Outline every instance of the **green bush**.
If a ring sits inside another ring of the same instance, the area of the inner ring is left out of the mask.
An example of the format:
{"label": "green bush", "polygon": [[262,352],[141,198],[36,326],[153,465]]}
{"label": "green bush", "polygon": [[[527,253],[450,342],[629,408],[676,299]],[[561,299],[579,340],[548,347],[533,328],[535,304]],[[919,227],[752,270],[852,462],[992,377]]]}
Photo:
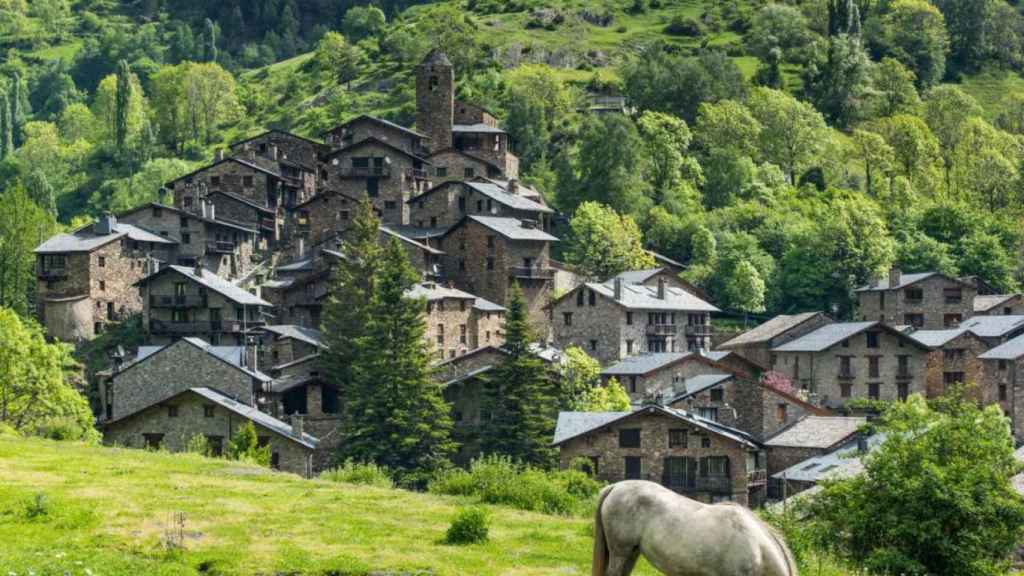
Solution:
{"label": "green bush", "polygon": [[692,18],[687,18],[680,15],[676,15],[663,30],[667,34],[676,36],[697,37],[702,36],[704,32],[701,23]]}
{"label": "green bush", "polygon": [[92,427],[73,417],[53,417],[40,422],[34,430],[34,435],[44,438],[61,441],[76,441],[81,440],[90,443],[95,443],[99,441],[99,433]]}
{"label": "green bush", "polygon": [[197,432],[190,437],[186,446],[186,452],[206,456],[210,456],[210,449],[209,442],[206,436]]}
{"label": "green bush", "polygon": [[394,482],[389,473],[389,469],[370,463],[360,463],[347,460],[339,466],[322,472],[320,478],[335,482],[374,486],[385,488],[394,488]]}
{"label": "green bush", "polygon": [[453,545],[461,545],[487,542],[489,529],[489,515],[485,509],[478,507],[461,509],[453,520],[446,534],[445,543]]}
{"label": "green bush", "polygon": [[29,519],[33,519],[44,516],[48,516],[50,511],[50,504],[48,498],[44,493],[36,493],[32,499],[25,503],[25,516]]}
{"label": "green bush", "polygon": [[428,490],[434,493],[461,496],[474,496],[484,503],[510,506],[520,509],[560,515],[568,515],[587,510],[602,485],[578,470],[549,472],[519,465],[507,457],[495,456],[485,456],[473,462],[469,470],[449,470],[439,474],[429,483]]}

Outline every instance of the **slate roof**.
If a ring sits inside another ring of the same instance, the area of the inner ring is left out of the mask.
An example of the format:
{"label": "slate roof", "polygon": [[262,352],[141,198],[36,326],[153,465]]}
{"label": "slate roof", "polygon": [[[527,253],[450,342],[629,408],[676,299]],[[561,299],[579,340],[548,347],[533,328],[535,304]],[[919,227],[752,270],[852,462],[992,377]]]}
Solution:
{"label": "slate roof", "polygon": [[1024,334],[1008,341],[978,356],[979,359],[988,360],[1016,360],[1024,355]]}
{"label": "slate roof", "polygon": [[596,413],[592,412],[560,412],[557,423],[553,441],[554,446],[576,437],[589,433],[613,423],[644,413],[652,414],[657,413],[669,416],[699,427],[752,448],[760,448],[758,442],[751,436],[744,432],[701,417],[683,410],[661,406],[649,405],[627,412]]}
{"label": "slate roof", "polygon": [[383,140],[371,136],[362,140],[334,150],[324,156],[325,160],[346,152],[357,149],[369,144],[373,144],[385,147],[407,157],[412,158],[430,166],[430,161],[421,157],[402,148]]}
{"label": "slate roof", "polygon": [[253,407],[236,401],[212,389],[203,387],[190,388],[189,391],[197,394],[263,427],[273,431],[310,449],[315,449],[320,441],[316,438],[305,433],[300,437],[294,433],[292,426]]}
{"label": "slate roof", "polygon": [[135,207],[117,214],[118,218],[133,214],[141,210],[146,209],[158,208],[168,212],[185,216],[188,218],[216,225],[226,226],[252,234],[256,233],[256,229],[237,223],[221,219],[204,217],[200,214],[186,211],[170,205],[167,205],[156,202],[150,202]]}
{"label": "slate roof", "polygon": [[673,383],[671,393],[664,401],[667,404],[672,404],[681,400],[728,381],[734,378],[733,374],[702,374],[690,377],[679,383]]}
{"label": "slate roof", "polygon": [[693,352],[665,352],[663,353],[647,353],[629,356],[604,369],[600,374],[608,376],[633,375],[643,375],[661,369],[691,356]]}
{"label": "slate roof", "polygon": [[895,286],[890,286],[890,279],[887,275],[855,290],[857,292],[890,290],[903,288],[910,285],[938,274],[938,272],[924,272],[922,273],[902,273],[900,276],[900,283]]}
{"label": "slate roof", "polygon": [[131,224],[116,222],[112,225],[114,231],[110,234],[100,235],[93,233],[95,225],[91,224],[70,234],[59,234],[49,238],[37,247],[34,252],[38,254],[45,254],[79,252],[90,252],[115,240],[125,237],[135,241],[163,244],[176,244],[176,241],[154,234]]}
{"label": "slate roof", "polygon": [[1003,294],[999,295],[976,295],[973,304],[973,312],[980,313],[986,312],[1020,295],[1018,294]]}
{"label": "slate roof", "polygon": [[220,195],[250,207],[258,211],[270,214],[276,214],[275,210],[263,205],[262,205],[240,195],[222,190],[213,190],[208,193],[208,196],[216,195]]}
{"label": "slate roof", "polygon": [[322,333],[318,330],[296,325],[267,325],[261,329],[275,334],[280,338],[289,338],[297,340],[319,347],[324,347]]}
{"label": "slate roof", "polygon": [[194,268],[174,265],[170,265],[138,281],[135,285],[140,285],[148,282],[154,278],[169,271],[173,271],[239,304],[272,307],[270,303],[256,296],[234,284],[205,269],[201,269],[201,275],[196,275]]}
{"label": "slate roof", "polygon": [[499,128],[482,123],[476,123],[474,124],[454,124],[452,127],[452,133],[481,133],[504,134],[507,132]]}
{"label": "slate roof", "polygon": [[[622,299],[614,300],[614,285],[612,281],[604,283],[585,283],[586,287],[603,296],[612,300],[629,309],[650,310],[716,312],[720,311],[717,307],[686,291],[678,288],[665,286],[665,299],[657,298],[658,286],[637,285],[622,283]],[[569,297],[573,292],[569,292],[561,298]]]}
{"label": "slate roof", "polygon": [[821,416],[810,415],[805,417],[776,434],[764,442],[765,446],[776,447],[809,448],[817,448],[822,449],[829,448],[845,441],[855,434],[868,420],[862,417]]}
{"label": "slate roof", "polygon": [[441,384],[444,389],[445,388],[469,380],[486,373],[494,369],[493,365],[489,365],[480,367],[447,381]]}
{"label": "slate roof", "polygon": [[452,66],[451,62],[444,51],[439,48],[434,48],[427,55],[422,62],[422,64],[440,65],[447,66]]}
{"label": "slate roof", "polygon": [[956,329],[932,330],[918,330],[910,333],[909,336],[913,339],[931,348],[940,347],[952,340],[969,331],[964,328],[954,328]]}
{"label": "slate roof", "polygon": [[660,267],[641,270],[628,270],[619,274],[612,279],[620,279],[627,284],[643,284],[652,278],[665,271],[665,268]]}
{"label": "slate roof", "polygon": [[433,301],[445,299],[476,299],[476,297],[468,292],[431,282],[422,282],[414,285],[404,293],[407,298],[422,298],[428,301]]}
{"label": "slate roof", "polygon": [[417,131],[401,125],[382,118],[370,115],[362,114],[332,128],[322,134],[327,134],[332,133],[348,125],[361,121],[370,121],[394,129],[401,131],[420,138],[429,138],[428,136]]}
{"label": "slate roof", "polygon": [[[877,327],[901,335],[901,333],[878,322],[852,322],[848,323],[837,323],[823,326],[812,332],[792,341],[772,349],[777,352],[821,352],[839,344],[844,340],[860,333],[870,328]],[[920,344],[916,340],[908,339],[912,342]]]}
{"label": "slate roof", "polygon": [[508,310],[505,307],[490,301],[483,298],[477,297],[472,308],[486,312],[504,312]]}
{"label": "slate roof", "polygon": [[403,239],[410,239],[418,241],[435,237],[442,236],[451,229],[448,227],[421,227],[406,225],[397,225],[389,224],[380,228],[387,230]]}
{"label": "slate roof", "polygon": [[[782,471],[772,475],[772,479],[816,483],[826,478],[831,479],[847,478],[855,476],[864,471],[863,456],[858,454],[857,440],[851,440],[830,453],[804,460]],[[885,433],[873,434],[866,440],[869,453],[880,446],[886,439]]]}
{"label": "slate roof", "polygon": [[1002,337],[1016,330],[1024,328],[1024,315],[1007,315],[1005,316],[978,316],[965,320],[960,324],[960,328],[965,328],[980,337],[987,338],[993,338]]}
{"label": "slate roof", "polygon": [[767,342],[784,333],[817,316],[821,312],[808,312],[794,315],[779,315],[774,317],[754,328],[735,337],[720,345],[722,348]]}
{"label": "slate roof", "polygon": [[419,196],[410,199],[406,203],[413,203],[441,189],[450,184],[457,183],[470,188],[491,199],[512,209],[519,210],[546,213],[554,213],[552,209],[521,194],[515,194],[508,192],[506,187],[493,182],[469,181],[462,182],[458,181],[448,181],[432,188]]}
{"label": "slate roof", "polygon": [[237,146],[274,133],[280,134],[303,141],[321,148],[328,147],[325,143],[318,141],[278,128],[271,128],[251,137],[236,141],[228,145],[230,149]]}
{"label": "slate roof", "polygon": [[[225,362],[252,377],[264,382],[269,382],[271,378],[258,370],[254,370],[244,366],[244,347],[238,346],[214,346],[197,337],[185,337],[180,340],[198,348],[216,358]],[[169,344],[157,346],[140,346],[131,362],[123,366],[116,374],[122,373],[129,368],[139,364],[161,351],[177,344],[177,341]]]}
{"label": "slate roof", "polygon": [[539,228],[534,227],[530,228],[524,227],[522,221],[516,218],[470,215],[467,219],[477,222],[505,237],[514,240],[558,242],[559,239]]}
{"label": "slate roof", "polygon": [[396,238],[400,240],[414,245],[434,255],[444,255],[445,252],[436,248],[432,247],[418,239],[407,235],[401,231],[397,230],[390,226],[380,225],[380,232]]}

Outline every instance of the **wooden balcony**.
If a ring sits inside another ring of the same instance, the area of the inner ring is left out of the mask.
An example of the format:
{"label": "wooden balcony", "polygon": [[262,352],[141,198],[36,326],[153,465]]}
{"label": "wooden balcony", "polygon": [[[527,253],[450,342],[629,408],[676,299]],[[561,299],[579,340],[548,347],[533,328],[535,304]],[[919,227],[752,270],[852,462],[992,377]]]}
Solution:
{"label": "wooden balcony", "polygon": [[389,178],[391,175],[391,170],[389,166],[371,166],[367,167],[350,167],[341,169],[338,174],[339,178],[367,178],[371,177],[384,178]]}
{"label": "wooden balcony", "polygon": [[46,281],[54,281],[66,279],[68,275],[67,268],[49,268],[47,269],[40,269],[37,274],[38,279]]}
{"label": "wooden balcony", "polygon": [[154,334],[168,334],[179,335],[221,333],[239,334],[254,328],[260,328],[266,324],[262,321],[248,321],[244,322],[236,320],[226,321],[210,321],[176,322],[153,319],[150,322],[150,332]]}
{"label": "wooden balcony", "polygon": [[428,179],[429,177],[427,170],[423,169],[413,169],[409,170],[411,179]]}
{"label": "wooden balcony", "polygon": [[748,487],[763,485],[767,484],[767,469],[759,469],[747,473],[747,481]]}
{"label": "wooden balcony", "polygon": [[150,295],[150,308],[203,308],[207,307],[207,297],[200,295]]}
{"label": "wooden balcony", "polygon": [[646,327],[646,331],[647,335],[658,336],[671,336],[676,334],[678,326],[674,324],[648,324]]}
{"label": "wooden balcony", "polygon": [[541,280],[552,280],[556,271],[552,268],[537,266],[528,267],[522,266],[511,266],[508,273],[515,278]]}
{"label": "wooden balcony", "polygon": [[837,375],[837,379],[845,381],[849,380],[853,380],[856,378],[856,374],[854,370],[850,369],[851,370],[840,370]]}
{"label": "wooden balcony", "polygon": [[238,247],[233,242],[227,241],[208,241],[206,244],[207,253],[233,254]]}
{"label": "wooden balcony", "polygon": [[688,324],[685,328],[685,333],[687,336],[706,337],[712,336],[712,328],[710,324]]}

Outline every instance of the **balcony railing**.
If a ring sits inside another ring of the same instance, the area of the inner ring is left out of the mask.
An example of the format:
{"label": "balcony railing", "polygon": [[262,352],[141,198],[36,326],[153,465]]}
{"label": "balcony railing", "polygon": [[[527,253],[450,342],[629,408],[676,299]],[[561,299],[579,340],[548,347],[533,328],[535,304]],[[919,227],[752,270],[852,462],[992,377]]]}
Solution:
{"label": "balcony railing", "polygon": [[848,370],[840,370],[837,376],[838,379],[843,380],[852,380],[856,378],[855,370],[850,369]]}
{"label": "balcony railing", "polygon": [[157,308],[182,308],[207,307],[207,297],[200,295],[150,295],[150,307]]}
{"label": "balcony railing", "polygon": [[427,170],[421,169],[410,169],[410,176],[415,179],[425,179],[429,178]]}
{"label": "balcony railing", "polygon": [[536,266],[531,267],[519,266],[511,266],[509,270],[510,275],[517,278],[536,279],[549,280],[553,278],[556,271],[552,268]]}
{"label": "balcony railing", "polygon": [[178,335],[217,333],[242,333],[250,329],[264,326],[266,322],[258,321],[250,321],[244,322],[235,320],[227,321],[210,321],[176,322],[153,319],[150,323],[150,331],[155,334],[180,334]]}
{"label": "balcony railing", "polygon": [[360,178],[375,177],[386,178],[390,177],[391,173],[390,167],[386,166],[373,166],[369,167],[350,167],[341,170],[339,174],[340,178]]}
{"label": "balcony railing", "polygon": [[677,325],[671,324],[648,324],[646,328],[646,332],[648,335],[667,336],[676,334],[677,329]]}
{"label": "balcony railing", "polygon": [[68,275],[67,268],[50,268],[48,269],[40,269],[37,275],[39,279],[48,281],[65,279]]}
{"label": "balcony railing", "polygon": [[748,486],[762,485],[767,483],[767,469],[759,469],[747,473],[747,480]]}
{"label": "balcony railing", "polygon": [[236,246],[233,242],[227,241],[207,241],[207,252],[232,254],[236,250]]}
{"label": "balcony railing", "polygon": [[708,337],[712,335],[712,328],[710,324],[688,324],[685,328],[686,335],[693,336]]}

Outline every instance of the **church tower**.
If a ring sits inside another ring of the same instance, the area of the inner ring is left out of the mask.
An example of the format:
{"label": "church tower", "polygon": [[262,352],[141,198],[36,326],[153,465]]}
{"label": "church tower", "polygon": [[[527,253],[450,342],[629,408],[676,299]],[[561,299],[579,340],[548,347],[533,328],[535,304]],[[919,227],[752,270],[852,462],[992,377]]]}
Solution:
{"label": "church tower", "polygon": [[430,137],[429,147],[431,151],[439,151],[452,147],[452,128],[454,117],[454,71],[451,62],[443,52],[435,47],[416,68],[416,99],[417,103],[416,126],[418,131]]}

